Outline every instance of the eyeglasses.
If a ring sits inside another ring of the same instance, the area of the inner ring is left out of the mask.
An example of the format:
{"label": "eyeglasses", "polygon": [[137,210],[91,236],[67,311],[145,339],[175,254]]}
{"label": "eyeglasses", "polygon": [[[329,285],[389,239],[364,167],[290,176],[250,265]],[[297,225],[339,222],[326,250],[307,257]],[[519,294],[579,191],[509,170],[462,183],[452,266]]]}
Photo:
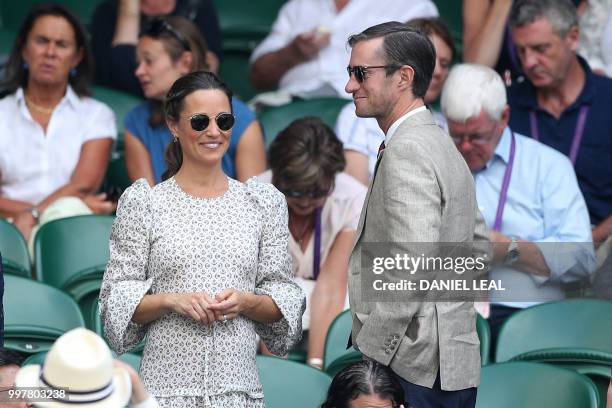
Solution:
{"label": "eyeglasses", "polygon": [[173,27],[164,19],[158,17],[151,21],[146,29],[143,34],[153,36],[151,37],[157,38],[164,32],[168,32],[176,38],[181,44],[186,51],[192,51],[189,43],[182,34]]}
{"label": "eyeglasses", "polygon": [[451,136],[453,141],[457,146],[463,143],[464,139],[468,138],[467,139],[471,144],[481,146],[488,144],[494,139],[489,136],[473,135],[464,135],[460,137],[456,136]]}
{"label": "eyeglasses", "polygon": [[[218,128],[222,131],[229,131],[234,125],[235,121],[235,117],[231,113],[221,112],[214,118]],[[192,129],[199,132],[207,129],[210,123],[210,117],[207,115],[202,113],[198,113],[193,115],[189,118]]]}
{"label": "eyeglasses", "polygon": [[399,68],[395,65],[383,65],[381,66],[356,66],[352,67],[347,65],[347,71],[350,79],[351,74],[354,74],[357,82],[362,83],[366,80],[366,75],[369,69],[390,68]]}
{"label": "eyeglasses", "polygon": [[329,195],[332,191],[334,187],[334,182],[326,189],[321,189],[317,188],[313,190],[309,191],[303,191],[288,189],[279,189],[287,198],[294,198],[298,199],[303,198],[316,199],[320,199],[325,197]]}

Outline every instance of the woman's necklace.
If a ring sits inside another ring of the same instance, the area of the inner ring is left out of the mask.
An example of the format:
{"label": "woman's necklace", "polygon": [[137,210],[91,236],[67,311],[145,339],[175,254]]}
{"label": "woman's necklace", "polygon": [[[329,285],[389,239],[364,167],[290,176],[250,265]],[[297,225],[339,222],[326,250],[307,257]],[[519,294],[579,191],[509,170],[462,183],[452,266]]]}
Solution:
{"label": "woman's necklace", "polygon": [[25,100],[28,107],[38,112],[46,115],[50,115],[53,111],[57,105],[57,104],[51,108],[47,108],[36,104],[33,102],[26,96],[25,95]]}
{"label": "woman's necklace", "polygon": [[[310,216],[306,218],[306,222],[304,222],[304,225],[296,231],[296,233],[295,234],[292,230],[292,234],[294,238],[298,243],[301,247],[304,239],[309,231],[313,223],[313,218]],[[296,220],[295,216],[292,217],[294,221],[292,224],[294,226],[294,230],[297,228],[298,224],[295,220]]]}

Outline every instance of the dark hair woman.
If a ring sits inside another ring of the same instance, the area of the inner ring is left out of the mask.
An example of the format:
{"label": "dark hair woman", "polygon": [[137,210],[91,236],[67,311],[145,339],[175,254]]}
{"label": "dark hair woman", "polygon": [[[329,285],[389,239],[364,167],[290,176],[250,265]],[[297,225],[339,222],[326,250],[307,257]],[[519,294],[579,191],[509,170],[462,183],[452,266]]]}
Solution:
{"label": "dark hair woman", "polygon": [[61,5],[40,5],[29,12],[20,28],[7,65],[7,76],[1,87],[6,95],[0,102],[0,216],[11,218],[27,240],[38,225],[55,218],[86,213],[110,213],[114,207],[103,195],[95,195],[103,180],[116,129],[114,115],[107,106],[88,97],[88,85],[92,72],[92,62],[84,28],[73,14]]}
{"label": "dark hair woman", "polygon": [[348,262],[366,190],[359,182],[343,172],[345,166],[342,145],[330,128],[317,118],[302,118],[294,121],[276,137],[269,148],[269,171],[260,176],[260,180],[270,182],[285,195],[289,209],[289,228],[291,232],[289,247],[293,260],[294,276],[307,294],[307,309],[303,321],[304,329],[308,328],[308,364],[321,368],[326,334],[333,319],[347,306],[346,295],[348,272]]}
{"label": "dark hair woman", "polygon": [[287,208],[283,195],[272,186],[252,178],[245,184],[230,178],[223,172],[222,159],[228,148],[234,124],[230,90],[212,73],[201,71],[185,75],[172,85],[165,100],[165,118],[173,139],[169,152],[168,179],[151,188],[144,178],[137,181],[121,196],[110,242],[111,253],[100,294],[101,315],[107,337],[115,351],[123,354],[148,334],[140,372],[147,389],[157,397],[161,407],[230,406],[264,407],[263,396],[255,362],[257,333],[273,353],[283,355],[300,338],[304,294],[291,279],[290,259],[287,250]]}
{"label": "dark hair woman", "polygon": [[366,359],[358,362],[341,370],[334,378],[329,388],[326,401],[322,404],[321,408],[360,408],[364,407],[397,408],[403,407],[404,393],[402,386],[392,371],[387,367],[373,360]]}

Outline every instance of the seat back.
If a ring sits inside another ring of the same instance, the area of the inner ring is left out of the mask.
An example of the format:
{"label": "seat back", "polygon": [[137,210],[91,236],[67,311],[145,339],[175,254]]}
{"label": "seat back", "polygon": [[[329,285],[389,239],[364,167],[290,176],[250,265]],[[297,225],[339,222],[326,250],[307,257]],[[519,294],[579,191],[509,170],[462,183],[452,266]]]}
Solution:
{"label": "seat back", "polygon": [[84,215],[55,220],[45,224],[41,227],[36,235],[34,245],[35,262],[38,280],[67,291],[78,299],[80,294],[74,288],[82,282],[101,279],[109,258],[109,238],[114,217],[102,215]]}
{"label": "seat back", "polygon": [[479,339],[480,343],[481,365],[483,366],[490,363],[490,359],[491,337],[489,323],[479,314],[477,314],[476,325],[477,332]]}
{"label": "seat back", "polygon": [[267,356],[257,356],[257,364],[260,378],[263,388],[266,408],[310,408],[320,406],[324,400],[331,381],[330,377],[323,372],[303,364],[279,358]]}
{"label": "seat back", "polygon": [[612,302],[604,300],[582,299],[573,299],[546,303],[522,310],[511,316],[501,328],[497,343],[495,361],[500,362],[507,361],[518,355],[532,351],[556,348],[579,348],[612,353],[612,325],[609,320],[612,315]]}
{"label": "seat back", "polygon": [[6,275],[5,280],[4,306],[5,322],[5,347],[11,348],[24,353],[35,353],[41,351],[48,350],[55,339],[71,329],[84,326],[84,319],[78,306],[72,298],[65,293],[48,285],[29,279],[16,276]]}
{"label": "seat back", "polygon": [[293,121],[297,119],[309,116],[317,117],[334,130],[337,117],[341,110],[349,101],[345,99],[337,98],[315,98],[315,99],[295,101],[285,105],[268,109],[261,114],[259,119],[263,128],[266,146],[269,147],[270,143],[275,139],[279,132],[285,128]]}
{"label": "seat back", "polygon": [[251,49],[268,35],[280,9],[287,0],[260,0],[255,2],[250,0],[212,0],[217,11],[224,44],[235,45],[236,42],[244,43],[247,47]]}
{"label": "seat back", "polygon": [[522,362],[511,362],[507,363],[494,364],[483,367],[481,373],[481,380],[478,390],[476,408],[517,408],[596,408],[598,404],[597,390],[591,380],[584,376],[573,371],[545,364]]}
{"label": "seat back", "polygon": [[350,353],[353,349],[347,349],[347,343],[352,330],[352,319],[350,310],[346,310],[339,314],[331,323],[326,336],[324,352],[324,363],[323,367],[325,371],[328,369],[331,363],[340,357]]}
{"label": "seat back", "polygon": [[31,264],[26,242],[22,235],[16,227],[4,219],[0,217],[0,254],[2,257],[2,264],[4,272],[8,274],[14,274],[28,278],[32,278],[31,268]]}

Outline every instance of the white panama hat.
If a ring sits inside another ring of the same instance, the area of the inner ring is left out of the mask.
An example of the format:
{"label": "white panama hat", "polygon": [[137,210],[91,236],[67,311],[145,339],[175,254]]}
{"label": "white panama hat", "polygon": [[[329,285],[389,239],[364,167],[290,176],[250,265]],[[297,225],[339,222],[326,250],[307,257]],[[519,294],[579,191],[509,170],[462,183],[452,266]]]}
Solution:
{"label": "white panama hat", "polygon": [[122,368],[115,368],[110,350],[102,338],[93,332],[83,328],[77,328],[66,333],[56,340],[46,357],[43,366],[37,365],[24,366],[18,371],[15,382],[17,387],[41,387],[53,389],[68,389],[64,400],[60,399],[34,403],[36,407],[47,408],[69,407],[74,408],[120,408],[126,406],[131,394],[131,384],[128,372]]}

